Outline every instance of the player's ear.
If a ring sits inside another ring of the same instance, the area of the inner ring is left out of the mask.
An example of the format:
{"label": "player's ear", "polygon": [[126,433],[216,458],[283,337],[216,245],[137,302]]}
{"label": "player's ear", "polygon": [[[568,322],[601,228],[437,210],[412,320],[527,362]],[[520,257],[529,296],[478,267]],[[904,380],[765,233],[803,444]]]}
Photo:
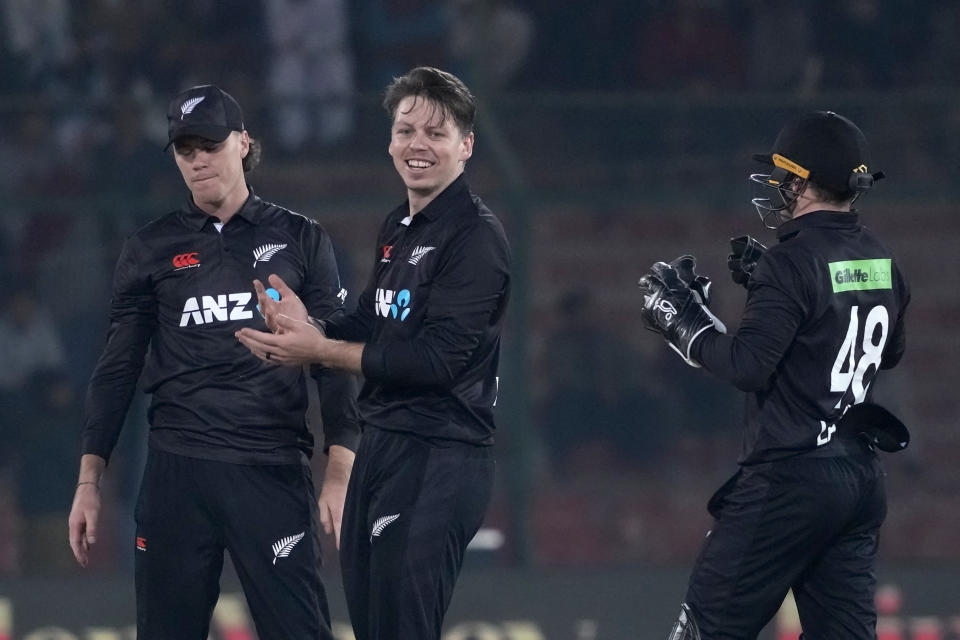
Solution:
{"label": "player's ear", "polygon": [[461,144],[460,162],[465,162],[472,156],[474,140],[474,134],[471,130],[467,135],[463,136]]}
{"label": "player's ear", "polygon": [[250,138],[248,132],[244,130],[240,132],[240,136],[241,158],[246,158],[246,157],[250,150]]}

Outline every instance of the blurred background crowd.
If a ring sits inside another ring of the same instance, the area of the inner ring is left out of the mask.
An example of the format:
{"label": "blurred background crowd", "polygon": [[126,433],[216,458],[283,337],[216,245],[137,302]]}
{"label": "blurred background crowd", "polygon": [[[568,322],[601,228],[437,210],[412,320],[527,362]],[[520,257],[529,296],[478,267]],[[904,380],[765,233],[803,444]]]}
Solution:
{"label": "blurred background crowd", "polygon": [[[735,469],[741,404],[738,392],[685,365],[638,323],[635,281],[651,262],[691,251],[714,281],[719,314],[734,328],[745,295],[724,275],[728,237],[750,232],[771,244],[749,203],[750,154],[767,150],[784,119],[805,109],[834,109],[858,122],[873,146],[874,165],[890,176],[861,203],[865,220],[890,241],[913,285],[906,360],[878,384],[877,397],[905,418],[915,433],[911,449],[888,459],[891,505],[882,559],[914,562],[960,560],[960,486],[955,379],[958,339],[956,187],[947,176],[960,157],[960,4],[950,0],[813,0],[801,3],[778,0],[598,0],[588,3],[527,0],[0,0],[0,274],[5,300],[0,307],[0,577],[76,572],[66,541],[66,521],[75,483],[84,388],[104,339],[113,265],[125,236],[144,223],[175,208],[188,195],[167,153],[165,111],[170,96],[193,84],[215,83],[239,98],[250,133],[264,143],[264,165],[247,178],[258,194],[320,220],[332,235],[352,305],[372,266],[372,242],[383,215],[405,196],[386,153],[389,122],[378,104],[389,79],[421,63],[450,70],[464,79],[481,100],[475,154],[467,169],[468,181],[505,223],[514,249],[516,286],[504,348],[498,442],[499,484],[487,524],[506,533],[491,562],[517,566],[689,564],[707,526],[706,498]],[[116,571],[132,562],[132,513],[144,452],[146,399],[136,400],[105,482],[107,520],[93,571]]]}

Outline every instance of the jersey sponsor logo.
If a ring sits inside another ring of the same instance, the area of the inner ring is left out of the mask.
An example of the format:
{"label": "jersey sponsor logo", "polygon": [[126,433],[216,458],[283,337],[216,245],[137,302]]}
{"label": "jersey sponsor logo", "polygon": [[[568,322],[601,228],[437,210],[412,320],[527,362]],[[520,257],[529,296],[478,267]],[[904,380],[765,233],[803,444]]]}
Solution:
{"label": "jersey sponsor logo", "polygon": [[833,293],[849,291],[887,289],[892,289],[892,272],[890,259],[867,259],[835,262],[829,263]]}
{"label": "jersey sponsor logo", "polygon": [[187,100],[182,104],[180,109],[182,114],[180,119],[183,120],[184,116],[190,114],[205,98],[205,96],[199,96]]}
{"label": "jersey sponsor logo", "polygon": [[417,246],[411,253],[408,263],[415,266],[421,261],[421,259],[431,251],[436,248],[432,246]]}
{"label": "jersey sponsor logo", "polygon": [[404,321],[408,316],[411,310],[412,297],[408,289],[404,289],[397,292],[387,289],[378,289],[376,293],[376,303],[375,307],[377,314],[385,318],[392,318]]}
{"label": "jersey sponsor logo", "polygon": [[380,261],[382,263],[389,263],[391,260],[391,252],[394,246],[390,245],[384,245],[382,248],[382,257]]}
{"label": "jersey sponsor logo", "polygon": [[142,552],[146,552],[146,538],[141,536],[136,536],[135,541],[137,550]]}
{"label": "jersey sponsor logo", "polygon": [[391,515],[383,516],[374,521],[371,531],[370,541],[371,543],[374,537],[380,537],[386,527],[395,521],[400,517],[399,513]]}
{"label": "jersey sponsor logo", "polygon": [[179,254],[173,257],[172,263],[176,270],[198,267],[200,264],[198,256],[198,252],[189,252],[187,253]]}
{"label": "jersey sponsor logo", "polygon": [[277,561],[280,558],[287,558],[295,547],[305,536],[305,531],[300,533],[282,538],[274,543],[272,546],[273,556],[274,554],[273,563],[275,566]]}
{"label": "jersey sponsor logo", "polygon": [[258,262],[268,262],[279,251],[287,247],[287,244],[266,244],[253,250],[254,259],[253,267],[255,268]]}
{"label": "jersey sponsor logo", "polygon": [[187,299],[184,305],[179,325],[181,327],[185,327],[192,323],[198,325],[208,324],[214,322],[236,321],[254,318],[252,310],[246,309],[246,305],[250,302],[253,296],[249,291],[211,296],[206,295]]}

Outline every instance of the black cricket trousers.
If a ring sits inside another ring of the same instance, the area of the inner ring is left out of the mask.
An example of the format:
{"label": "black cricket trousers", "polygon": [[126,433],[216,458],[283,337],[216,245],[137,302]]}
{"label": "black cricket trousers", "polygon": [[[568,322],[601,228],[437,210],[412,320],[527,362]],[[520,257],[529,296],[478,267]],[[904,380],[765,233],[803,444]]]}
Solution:
{"label": "black cricket trousers", "polygon": [[458,443],[435,447],[411,435],[367,427],[362,437],[347,492],[341,539],[341,564],[346,600],[356,640],[439,640],[444,617],[469,543],[481,525],[491,496],[495,464],[490,447],[479,447]]}
{"label": "black cricket trousers", "polygon": [[135,513],[136,525],[135,570],[137,609],[137,636],[139,640],[207,640],[212,612],[218,598],[225,550],[229,553],[239,576],[260,640],[333,640],[326,596],[319,573],[321,561],[319,538],[320,526],[310,469],[306,464],[242,465],[180,456],[150,448]]}
{"label": "black cricket trousers", "polygon": [[876,638],[875,579],[874,571],[880,528],[886,514],[884,475],[876,454],[860,443],[851,440],[848,455],[825,457],[809,455],[744,467],[712,497],[709,508],[716,521],[701,550],[691,576],[686,599],[699,626],[702,640],[753,640],[775,614],[789,590],[793,590],[805,637],[811,640],[837,638],[872,640]]}

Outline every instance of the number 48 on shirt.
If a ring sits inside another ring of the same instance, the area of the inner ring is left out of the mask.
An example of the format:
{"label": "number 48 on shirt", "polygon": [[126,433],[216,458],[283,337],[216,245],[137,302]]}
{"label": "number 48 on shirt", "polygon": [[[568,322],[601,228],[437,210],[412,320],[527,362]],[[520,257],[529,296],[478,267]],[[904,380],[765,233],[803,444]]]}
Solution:
{"label": "number 48 on shirt", "polygon": [[[869,385],[879,368],[888,334],[889,315],[885,306],[877,305],[869,309],[861,326],[859,305],[853,305],[850,311],[850,319],[846,334],[836,357],[831,372],[831,392],[843,394],[835,407],[840,409],[848,397],[848,390],[854,398],[849,404],[857,404],[863,402]],[[835,425],[821,421],[821,432],[817,439],[817,445],[821,446],[829,442],[836,429]]]}

